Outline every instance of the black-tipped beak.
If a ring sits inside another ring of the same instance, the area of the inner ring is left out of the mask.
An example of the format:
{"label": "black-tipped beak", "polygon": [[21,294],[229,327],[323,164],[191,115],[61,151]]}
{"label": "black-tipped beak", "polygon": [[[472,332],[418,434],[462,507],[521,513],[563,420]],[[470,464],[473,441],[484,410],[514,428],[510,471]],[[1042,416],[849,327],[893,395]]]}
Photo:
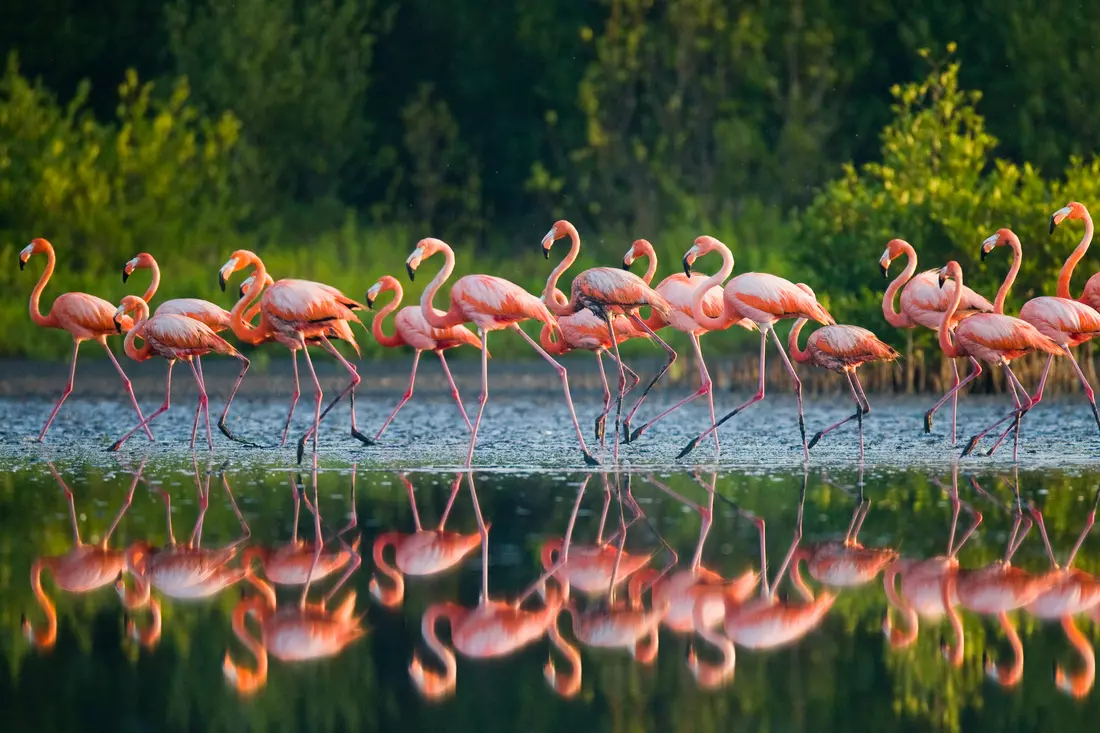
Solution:
{"label": "black-tipped beak", "polygon": [[628,271],[629,271],[631,267],[631,263],[629,263],[624,260],[622,264],[622,269]]}
{"label": "black-tipped beak", "polygon": [[370,296],[369,291],[365,297],[364,301],[365,305],[368,310],[372,310],[374,299]]}
{"label": "black-tipped beak", "polygon": [[415,275],[416,269],[410,264],[406,262],[406,268],[408,276],[411,281],[415,281]]}
{"label": "black-tipped beak", "polygon": [[128,276],[129,278],[130,273],[124,268],[122,272],[122,282],[125,283],[128,281]]}
{"label": "black-tipped beak", "polygon": [[990,253],[990,252],[986,250],[984,246],[981,248],[980,257],[980,261],[984,262],[986,258]]}
{"label": "black-tipped beak", "polygon": [[947,275],[945,273],[941,273],[938,277],[939,281],[939,284],[941,288],[943,287],[947,279]]}
{"label": "black-tipped beak", "polygon": [[551,248],[548,246],[543,246],[544,259],[545,259],[549,260],[550,256]]}
{"label": "black-tipped beak", "polygon": [[117,333],[122,333],[122,324],[118,316],[115,316],[113,319]]}
{"label": "black-tipped beak", "polygon": [[889,276],[888,266],[881,263],[879,265],[881,274],[884,279],[888,278]]}
{"label": "black-tipped beak", "polygon": [[686,254],[683,260],[683,267],[685,275],[690,278],[692,272],[691,268],[691,264]]}
{"label": "black-tipped beak", "polygon": [[26,262],[24,259],[20,258],[19,263],[19,267],[20,271],[23,271],[25,267]]}
{"label": "black-tipped beak", "polygon": [[1049,225],[1049,234],[1053,234],[1057,225],[1057,223],[1055,219],[1055,215],[1051,215]]}
{"label": "black-tipped beak", "polygon": [[243,282],[239,288],[239,292],[238,297],[242,299],[245,295],[246,289],[244,284]]}
{"label": "black-tipped beak", "polygon": [[226,292],[226,280],[224,274],[219,270],[219,285],[222,292]]}

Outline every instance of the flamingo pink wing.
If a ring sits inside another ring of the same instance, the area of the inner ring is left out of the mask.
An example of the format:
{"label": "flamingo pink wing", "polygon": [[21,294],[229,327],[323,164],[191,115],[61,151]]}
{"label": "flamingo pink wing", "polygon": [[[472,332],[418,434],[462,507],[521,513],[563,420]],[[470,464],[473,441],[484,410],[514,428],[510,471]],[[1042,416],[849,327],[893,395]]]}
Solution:
{"label": "flamingo pink wing", "polygon": [[226,310],[208,301],[195,298],[178,298],[165,301],[158,306],[155,312],[156,315],[176,314],[188,317],[203,323],[215,331],[229,329],[230,313]]}
{"label": "flamingo pink wing", "polygon": [[508,323],[521,320],[532,319],[556,325],[556,322],[542,301],[514,283],[502,278],[486,275],[470,275],[459,279],[452,288],[451,295],[452,301],[457,300],[468,317],[475,313],[490,317],[499,323]]}
{"label": "flamingo pink wing", "polygon": [[277,282],[263,293],[263,306],[281,320],[289,322],[320,322],[334,319],[360,321],[352,309],[359,307],[357,303],[342,296],[338,290],[322,284],[303,280],[284,279]]}
{"label": "flamingo pink wing", "polygon": [[850,325],[830,325],[817,330],[809,337],[808,345],[837,360],[863,363],[875,360],[892,360],[898,358],[898,352],[880,340],[870,330]]}
{"label": "flamingo pink wing", "polygon": [[71,331],[75,328],[87,332],[87,335],[108,335],[117,333],[113,318],[117,307],[105,300],[89,294],[77,292],[71,292],[57,296],[51,308],[51,313],[63,328]]}
{"label": "flamingo pink wing", "polygon": [[186,316],[174,314],[157,314],[145,322],[143,336],[156,346],[170,350],[179,356],[200,355],[212,352],[223,354],[235,354],[236,350],[224,339],[203,323]]}
{"label": "flamingo pink wing", "polygon": [[734,299],[746,308],[774,318],[805,317],[826,324],[834,324],[834,320],[814,298],[786,279],[766,273],[743,273],[730,280],[726,286],[726,292],[731,294]]}

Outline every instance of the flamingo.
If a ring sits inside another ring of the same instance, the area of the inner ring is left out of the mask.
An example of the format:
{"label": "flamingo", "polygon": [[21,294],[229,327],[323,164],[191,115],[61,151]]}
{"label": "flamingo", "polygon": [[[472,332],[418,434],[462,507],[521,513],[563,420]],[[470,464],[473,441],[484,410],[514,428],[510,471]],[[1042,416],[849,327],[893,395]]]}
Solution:
{"label": "flamingo", "polygon": [[[347,395],[351,394],[351,435],[365,444],[370,440],[357,430],[354,406],[354,390],[361,380],[354,366],[349,363],[330,342],[330,337],[348,340],[358,355],[360,351],[347,321],[361,323],[354,311],[362,309],[362,305],[352,300],[333,287],[307,280],[282,279],[265,289],[267,272],[263,262],[254,252],[237,249],[219,271],[219,284],[224,292],[227,279],[234,271],[253,266],[253,282],[232,310],[231,328],[238,339],[248,344],[257,345],[269,340],[277,341],[292,351],[295,386],[281,444],[285,445],[291,418],[300,393],[297,368],[297,351],[303,351],[314,383],[315,395],[314,424],[298,441],[298,463],[302,458],[306,441],[312,434],[314,453],[317,448],[317,431],[322,418],[321,405],[323,394],[308,351],[308,345],[320,345],[337,359],[350,375],[349,383],[326,409],[326,413]],[[247,305],[260,296],[260,323],[254,327],[243,318]],[[231,437],[225,422],[232,399],[230,399],[218,424],[222,432]]]}
{"label": "flamingo", "polygon": [[32,591],[46,618],[46,627],[35,628],[24,613],[21,619],[22,630],[29,642],[39,650],[53,649],[57,636],[57,617],[55,605],[44,591],[41,582],[43,572],[49,571],[57,588],[69,593],[83,594],[102,588],[115,580],[124,568],[123,551],[110,548],[110,539],[130,506],[141,471],[135,472],[130,487],[111,524],[102,539],[93,545],[84,543],[81,537],[73,494],[52,463],[47,464],[66,497],[73,535],[73,547],[66,555],[35,558],[31,566],[30,577]]}
{"label": "flamingo", "polygon": [[479,427],[488,398],[487,347],[487,332],[509,328],[520,334],[557,372],[561,380],[566,401],[586,465],[598,465],[598,461],[589,453],[572,404],[566,369],[517,325],[524,320],[536,319],[554,329],[558,328],[547,305],[518,286],[504,279],[487,275],[469,275],[458,279],[451,288],[449,309],[442,316],[431,306],[435,295],[454,269],[454,252],[448,245],[438,238],[421,239],[405,263],[411,280],[423,260],[441,252],[445,261],[444,266],[427,286],[421,298],[421,309],[425,320],[432,328],[451,328],[470,321],[475,325],[481,340],[482,362],[482,384],[477,415],[474,422],[466,463],[471,465]]}
{"label": "flamingo", "polygon": [[1091,643],[1076,626],[1074,616],[1100,606],[1100,580],[1085,572],[1073,567],[1077,554],[1095,523],[1097,504],[1100,500],[1100,489],[1094,494],[1094,504],[1064,566],[1058,563],[1052,549],[1041,512],[1032,505],[1030,510],[1040,530],[1051,565],[1050,573],[1054,580],[1053,586],[1025,607],[1025,611],[1038,619],[1056,619],[1060,621],[1067,638],[1081,657],[1083,669],[1077,673],[1067,673],[1059,664],[1055,668],[1055,682],[1060,689],[1074,697],[1083,698],[1092,688],[1095,677],[1095,653]]}
{"label": "flamingo", "polygon": [[[892,261],[904,254],[908,261],[902,273],[887,288],[883,296],[882,307],[886,321],[896,328],[912,329],[919,325],[938,332],[940,323],[954,293],[954,282],[948,287],[938,287],[937,270],[933,269],[916,274],[917,256],[912,245],[902,239],[892,239],[878,262],[884,279],[888,277],[888,269]],[[970,288],[964,288],[962,299],[954,317],[955,322],[975,313],[993,313],[993,304]],[[952,424],[951,435],[952,447],[956,442],[956,426],[958,390],[951,394],[952,408]],[[943,403],[942,399],[925,415],[925,432],[930,434],[934,414]],[[957,362],[950,358],[953,373],[952,390],[960,385]],[[900,289],[900,311],[894,308],[895,297]],[[970,356],[971,364],[980,369],[978,362]]]}
{"label": "flamingo", "polygon": [[[1060,295],[1056,297],[1042,296],[1030,299],[1020,308],[1020,318],[1036,327],[1038,331],[1059,345],[1062,354],[1068,358],[1084,390],[1098,426],[1100,430],[1100,413],[1097,409],[1094,391],[1073,355],[1070,349],[1100,335],[1100,313],[1084,303]],[[1021,266],[1022,248],[1018,235],[1003,227],[984,241],[980,250],[983,261],[997,246],[1009,246],[1013,252],[1012,264],[997,294],[994,306],[997,313],[1003,313],[1005,300]],[[1059,278],[1059,291],[1068,293],[1070,277],[1075,264],[1083,256],[1088,244],[1087,240],[1066,261]],[[1044,367],[1036,392],[1031,398],[1030,409],[1041,401],[1048,373],[1055,354],[1050,354]],[[994,452],[1004,436],[1002,436],[988,453]],[[980,434],[967,449],[973,449]]]}
{"label": "flamingo", "polygon": [[525,611],[520,604],[531,592],[523,594],[518,601],[492,600],[488,588],[488,524],[483,520],[471,473],[467,475],[478,527],[481,546],[481,592],[478,605],[471,610],[449,601],[434,604],[425,611],[421,624],[422,634],[426,644],[444,666],[443,674],[425,668],[419,655],[414,654],[409,667],[410,677],[420,693],[430,699],[440,699],[454,692],[457,681],[457,663],[455,652],[444,645],[437,636],[436,627],[441,619],[449,622],[454,649],[467,657],[481,659],[507,656],[535,642],[544,635],[553,622],[561,605],[561,596],[554,587],[546,588],[544,607]]}
{"label": "flamingo", "polygon": [[[461,485],[462,474],[456,476],[445,508],[436,530],[423,530],[416,503],[413,486],[403,473],[399,475],[407,490],[414,520],[415,532],[408,534],[393,532],[382,533],[376,537],[373,547],[373,558],[378,571],[392,582],[392,587],[384,587],[377,577],[372,577],[369,586],[370,594],[385,607],[394,609],[403,602],[405,588],[404,575],[425,576],[436,575],[447,571],[459,563],[480,544],[480,533],[463,534],[444,530],[446,522]],[[386,547],[393,547],[395,551],[395,560],[392,566],[383,555]]]}
{"label": "flamingo", "polygon": [[[711,330],[700,325],[692,315],[692,299],[695,290],[708,279],[700,273],[675,273],[662,280],[654,290],[669,302],[671,310],[667,319],[654,310],[645,323],[656,332],[667,325],[689,335],[699,369],[700,386],[697,390],[633,431],[626,434],[627,441],[634,441],[653,424],[692,401],[703,396],[707,396],[712,425],[716,420],[713,401],[713,384],[701,352],[699,337]],[[648,257],[648,266],[642,278],[647,284],[651,283],[657,268],[657,258],[652,244],[643,238],[634,242],[623,258],[623,269],[628,269],[638,257]],[[722,292],[710,289],[704,297],[703,309],[707,316],[717,319],[722,313]],[[756,329],[756,324],[746,318],[726,326],[737,325],[750,330]],[[628,414],[625,424],[629,424],[645,396],[644,393]],[[716,451],[720,450],[719,438],[716,430],[714,434]],[[669,368],[675,359],[675,354],[665,369]]]}
{"label": "flamingo", "polygon": [[[124,343],[125,353],[135,361],[146,361],[156,354],[168,360],[164,403],[147,418],[142,420],[136,427],[110,446],[109,451],[117,451],[133,434],[170,408],[172,367],[181,358],[189,364],[199,389],[199,397],[191,437],[191,449],[194,450],[200,415],[205,414],[209,450],[213,452],[207,395],[203,377],[193,359],[212,352],[236,357],[243,365],[229,396],[231,401],[249,368],[249,360],[202,322],[185,316],[168,313],[150,317],[147,303],[138,296],[124,296],[114,316],[115,325],[121,333],[124,315],[135,312],[138,320],[128,332]],[[134,343],[139,336],[145,344],[139,349]]]}
{"label": "flamingo", "polygon": [[[1073,201],[1052,214],[1050,221],[1050,234],[1053,235],[1055,228],[1065,220],[1083,220],[1085,224],[1084,236],[1064,264],[1058,280],[1057,293],[1058,297],[1072,299],[1070,291],[1070,278],[1074,267],[1084,256],[1094,235],[1094,225],[1090,214],[1083,204]],[[1100,274],[1093,274],[1086,283],[1079,301],[1100,312]]]}
{"label": "flamingo", "polygon": [[701,327],[717,330],[746,318],[755,323],[761,334],[759,374],[759,387],[757,393],[749,400],[729,413],[687,444],[677,457],[682,458],[692,451],[701,439],[746,408],[765,398],[765,352],[768,334],[771,333],[781,357],[794,385],[797,401],[804,459],[809,460],[802,406],[802,390],[801,383],[774,329],[775,323],[784,318],[809,318],[825,325],[835,325],[835,320],[815,299],[789,281],[767,273],[744,273],[733,278],[723,287],[723,313],[714,319],[706,314],[704,306],[707,293],[713,288],[722,284],[733,271],[734,261],[732,253],[725,244],[710,236],[699,236],[685,255],[683,261],[685,274],[690,274],[692,265],[697,258],[713,251],[718,251],[723,259],[723,265],[719,272],[708,278],[695,290],[692,305],[692,316]]}
{"label": "flamingo", "polygon": [[704,663],[699,659],[693,646],[689,650],[688,667],[700,685],[707,688],[717,687],[732,680],[736,661],[734,644],[753,649],[771,649],[792,644],[819,626],[835,601],[835,596],[827,591],[815,596],[809,595],[805,585],[798,590],[804,594],[802,603],[792,603],[778,598],[776,590],[790,566],[801,538],[802,515],[806,488],[804,478],[793,540],[785,558],[773,581],[769,584],[766,574],[767,562],[764,520],[747,512],[741,512],[756,525],[760,540],[761,568],[761,588],[759,597],[739,603],[726,599],[722,624],[725,635],[706,626],[703,605],[697,604],[694,611],[696,630],[700,636],[720,650],[722,659],[716,664]]}
{"label": "flamingo", "polygon": [[[898,352],[880,340],[870,330],[850,325],[829,325],[816,330],[809,336],[805,351],[798,347],[799,334],[807,322],[808,318],[798,318],[788,335],[788,346],[791,358],[798,363],[809,363],[817,367],[844,374],[849,384],[857,409],[854,414],[820,431],[810,440],[808,447],[813,448],[823,436],[854,419],[858,422],[861,462],[864,454],[863,417],[870,412],[870,406],[856,372],[862,364],[896,360],[899,356]],[[816,299],[813,289],[799,282],[798,286],[810,297]]]}
{"label": "flamingo", "polygon": [[[39,303],[41,295],[55,268],[56,258],[53,247],[46,239],[36,238],[19,253],[19,264],[21,272],[31,256],[37,253],[45,253],[47,264],[30,297],[29,310],[32,321],[40,327],[67,330],[73,336],[73,348],[69,377],[59,400],[51,413],[38,437],[38,441],[42,442],[62,405],[73,390],[79,347],[83,341],[94,340],[102,346],[122,379],[123,386],[140,420],[144,423],[145,419],[132,389],[132,384],[105,340],[118,332],[118,325],[111,320],[116,307],[107,301],[89,294],[77,292],[64,293],[56,298],[47,315],[40,313]],[[123,330],[129,330],[133,324],[132,319],[126,317],[121,323]],[[155,440],[148,427],[143,428],[150,441]]]}
{"label": "flamingo", "polygon": [[[230,312],[208,301],[195,298],[178,298],[162,302],[155,310],[154,314],[175,314],[189,317],[202,322],[216,333],[229,329],[231,317]],[[161,278],[159,266],[154,257],[148,253],[140,253],[125,264],[122,273],[122,279],[125,284],[136,269],[150,269],[152,274],[151,282],[141,299],[150,304],[159,287]]]}
{"label": "flamingo", "polygon": [[[419,306],[408,306],[399,310],[394,320],[394,333],[391,337],[383,332],[383,321],[388,314],[398,309],[403,297],[403,291],[399,282],[390,275],[382,276],[367,292],[365,302],[370,309],[380,293],[390,291],[394,293],[393,299],[376,314],[373,320],[371,330],[376,341],[383,347],[394,348],[407,345],[413,347],[415,351],[408,388],[393,411],[383,424],[371,442],[377,442],[392,420],[412,396],[418,363],[423,351],[432,351],[437,355],[467,429],[472,430],[457,387],[453,379],[444,355],[445,350],[465,345],[481,348],[481,341],[477,336],[461,325],[443,329],[434,328],[426,322]],[[438,311],[439,316],[446,315]]]}
{"label": "flamingo", "polygon": [[[616,357],[607,350],[613,348],[606,321],[589,310],[585,309],[556,319],[561,338],[554,340],[554,329],[548,324],[543,324],[540,333],[540,344],[551,356],[561,356],[575,349],[591,350],[596,356],[604,392],[604,409],[595,420],[595,435],[603,444],[606,418],[611,408],[611,394],[603,364],[602,356],[606,353],[614,361]],[[614,323],[617,338],[620,342],[643,334],[626,321],[617,318]],[[641,380],[635,372],[623,362],[622,368],[628,380],[624,390],[624,395],[632,391]],[[568,302],[567,296],[555,287],[554,296],[560,304]]]}
{"label": "flamingo", "polygon": [[[638,276],[625,270],[608,267],[591,268],[580,273],[572,282],[570,299],[563,304],[553,297],[559,277],[578,258],[580,247],[580,237],[575,227],[566,220],[558,220],[541,240],[544,257],[548,260],[554,241],[568,236],[572,244],[565,258],[554,268],[545,285],[544,299],[552,314],[561,317],[586,309],[604,319],[609,333],[615,330],[612,321],[615,315],[625,315],[634,326],[644,332],[666,352],[668,360],[643,391],[643,398],[664,374],[676,359],[675,351],[646,324],[636,312],[638,308],[647,305],[666,318],[671,317],[671,304]],[[615,438],[615,461],[618,456],[618,438],[626,380],[616,339],[612,344],[616,360],[620,365]],[[629,424],[622,424],[623,431],[629,435]]]}
{"label": "flamingo", "polygon": [[[1010,383],[1020,390],[1024,404],[971,439],[963,454],[970,452],[981,436],[1006,419],[1022,416],[1031,403],[1029,395],[1010,367],[1011,361],[1033,351],[1041,351],[1051,354],[1063,354],[1061,347],[1026,321],[997,313],[983,313],[972,315],[961,321],[954,329],[954,338],[949,334],[950,324],[961,301],[963,281],[962,269],[958,262],[952,260],[938,273],[941,284],[951,277],[956,283],[955,293],[940,325],[939,340],[941,348],[948,357],[971,356],[1002,367]],[[973,371],[941,399],[942,404],[981,372],[980,364],[973,362],[976,366]],[[1018,459],[1018,437],[1014,453],[1014,460]]]}

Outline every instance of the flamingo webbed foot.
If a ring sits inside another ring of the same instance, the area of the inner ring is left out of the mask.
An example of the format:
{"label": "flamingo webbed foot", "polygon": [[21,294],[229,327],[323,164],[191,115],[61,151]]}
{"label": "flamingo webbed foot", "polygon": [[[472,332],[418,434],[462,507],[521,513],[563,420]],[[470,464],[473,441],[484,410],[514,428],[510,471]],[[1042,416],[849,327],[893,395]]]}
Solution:
{"label": "flamingo webbed foot", "polygon": [[926,434],[931,433],[933,424],[933,413],[930,411],[925,414],[924,425],[924,431]]}
{"label": "flamingo webbed foot", "polygon": [[235,435],[232,432],[225,423],[225,419],[223,415],[218,421],[217,426],[222,433],[230,440],[252,448],[261,448],[262,446],[251,441],[239,438]]}
{"label": "flamingo webbed foot", "polygon": [[606,415],[601,415],[595,419],[595,436],[597,440],[603,440],[605,435],[606,425]]}
{"label": "flamingo webbed foot", "polygon": [[117,441],[109,447],[108,446],[107,452],[116,452],[120,450],[123,440]]}
{"label": "flamingo webbed foot", "polygon": [[814,435],[812,439],[807,443],[807,448],[812,450],[824,435],[823,431]]}
{"label": "flamingo webbed foot", "polygon": [[633,431],[633,432],[630,436],[630,441],[632,442],[638,439],[641,435],[647,428],[649,424],[647,423],[642,426]]}
{"label": "flamingo webbed foot", "polygon": [[585,464],[589,466],[596,466],[600,465],[599,461],[591,455],[590,451],[584,450],[582,451],[583,455]]}
{"label": "flamingo webbed foot", "polygon": [[355,428],[351,428],[351,436],[368,446],[373,446],[377,444],[377,441],[365,435]]}
{"label": "flamingo webbed foot", "polygon": [[629,443],[633,439],[631,435],[630,426],[629,420],[624,420],[621,424],[621,429],[624,435],[623,443]]}
{"label": "flamingo webbed foot", "polygon": [[305,444],[308,438],[308,434],[305,434],[299,439],[296,452],[297,460],[298,465],[302,463],[305,448]]}
{"label": "flamingo webbed foot", "polygon": [[698,443],[700,438],[696,437],[689,442],[681,451],[677,456],[677,460],[683,458],[693,451]]}
{"label": "flamingo webbed foot", "polygon": [[964,457],[970,454],[976,447],[979,441],[979,436],[973,436],[969,441],[967,445],[962,452],[960,457]]}

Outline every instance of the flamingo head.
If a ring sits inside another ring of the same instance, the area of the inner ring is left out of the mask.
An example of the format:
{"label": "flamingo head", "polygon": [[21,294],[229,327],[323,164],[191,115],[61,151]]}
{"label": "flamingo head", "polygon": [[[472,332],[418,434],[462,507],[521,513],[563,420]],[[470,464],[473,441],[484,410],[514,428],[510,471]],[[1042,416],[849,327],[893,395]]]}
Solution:
{"label": "flamingo head", "polygon": [[1084,205],[1075,201],[1071,201],[1064,207],[1053,213],[1050,218],[1049,232],[1052,234],[1057,226],[1067,219],[1084,219],[1088,218],[1088,212]]}
{"label": "flamingo head", "polygon": [[137,312],[140,320],[148,316],[148,306],[144,300],[136,295],[128,295],[123,297],[118,308],[115,313],[113,319],[117,332],[121,333],[123,326],[122,319],[125,315]]}
{"label": "flamingo head", "polygon": [[151,268],[155,263],[153,256],[148,253],[141,253],[127,262],[124,266],[122,274],[123,283],[127,282],[128,278],[135,269],[146,268]]}
{"label": "flamingo head", "polygon": [[36,238],[20,252],[19,256],[20,270],[23,270],[28,260],[33,254],[42,252],[47,250],[50,246],[48,241],[42,238]]}
{"label": "flamingo head", "polygon": [[630,248],[624,256],[622,265],[624,270],[629,270],[636,258],[640,257],[652,252],[652,246],[646,239],[639,239],[632,243]]}
{"label": "flamingo head", "polygon": [[910,247],[905,240],[895,238],[889,241],[885,250],[879,261],[880,270],[884,278],[888,277],[888,273],[889,267],[893,260],[902,255],[906,247]]}
{"label": "flamingo head", "polygon": [[961,272],[961,266],[955,261],[951,261],[938,271],[939,286],[942,288],[948,279],[954,279],[957,273]]}
{"label": "flamingo head", "polygon": [[544,258],[549,259],[551,248],[555,241],[569,235],[570,233],[576,231],[571,223],[563,219],[556,222],[542,239],[541,242],[544,255]]}
{"label": "flamingo head", "polygon": [[981,260],[984,260],[993,250],[997,246],[1009,245],[1015,236],[1012,231],[1006,228],[1002,228],[997,230],[994,234],[988,237],[982,242],[981,249]]}
{"label": "flamingo head", "polygon": [[219,285],[222,291],[225,292],[227,279],[235,272],[243,268],[254,260],[258,259],[253,253],[246,250],[236,250],[219,270]]}
{"label": "flamingo head", "polygon": [[383,284],[380,280],[370,287],[366,293],[364,302],[368,309],[372,309],[374,301],[383,288]]}
{"label": "flamingo head", "polygon": [[[249,289],[255,281],[255,274],[252,274],[243,280],[239,289],[238,298],[244,298]],[[265,272],[263,288],[274,284],[273,278]]]}
{"label": "flamingo head", "polygon": [[725,246],[715,238],[707,235],[703,235],[696,238],[693,245],[685,254],[683,258],[683,263],[685,275],[691,277],[691,268],[694,262],[697,258],[710,252],[719,247]]}

